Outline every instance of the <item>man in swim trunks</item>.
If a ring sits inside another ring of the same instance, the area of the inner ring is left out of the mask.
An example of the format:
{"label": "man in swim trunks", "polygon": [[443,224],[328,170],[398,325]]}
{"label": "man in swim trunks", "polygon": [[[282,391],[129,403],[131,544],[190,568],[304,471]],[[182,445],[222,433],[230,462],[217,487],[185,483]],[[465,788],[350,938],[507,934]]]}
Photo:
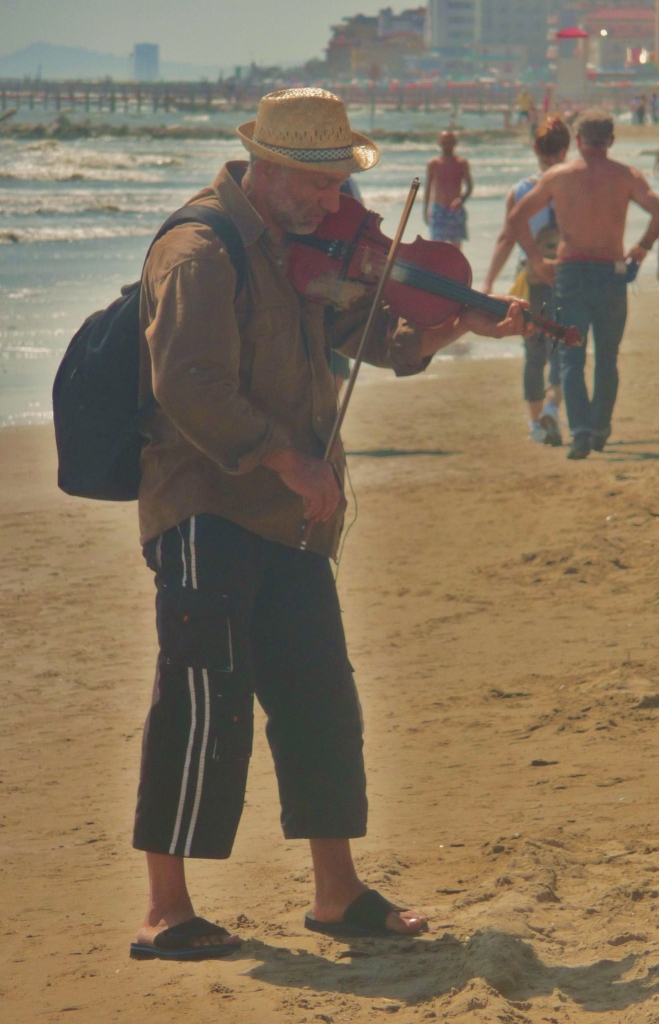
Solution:
{"label": "man in swim trunks", "polygon": [[464,204],[473,191],[473,183],[469,163],[465,158],[454,156],[458,138],[453,131],[445,131],[438,137],[442,155],[435,158],[428,163],[427,170],[424,203],[424,221],[430,226],[431,239],[449,242],[461,248],[462,242],[467,240],[467,216]]}
{"label": "man in swim trunks", "polygon": [[[572,441],[568,459],[585,459],[592,450],[603,451],[611,431],[611,419],[618,391],[617,356],[627,317],[627,260],[640,264],[659,236],[659,200],[640,171],[609,159],[608,152],[614,141],[614,123],[606,111],[588,110],[576,122],[576,137],[580,155],[577,160],[548,169],[531,192],[512,209],[508,222],[511,231],[521,245],[539,277],[555,287],[555,298],[562,324],[578,327],[584,336],[592,325],[595,354],[594,389],[590,399],[584,377],[586,345],[574,348],[561,347],[561,376]],[[552,202],[561,236],[556,261],[544,259],[529,226],[529,220]],[[632,200],[653,216],[650,225],[640,241],[625,255],[624,236],[628,206]]]}

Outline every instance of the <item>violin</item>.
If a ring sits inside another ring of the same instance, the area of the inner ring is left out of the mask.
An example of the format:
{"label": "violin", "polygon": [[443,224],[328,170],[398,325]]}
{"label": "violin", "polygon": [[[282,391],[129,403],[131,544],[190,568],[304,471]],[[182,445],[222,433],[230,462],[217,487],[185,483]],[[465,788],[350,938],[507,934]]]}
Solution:
{"label": "violin", "polygon": [[[380,230],[382,216],[367,210],[353,197],[341,193],[338,213],[327,215],[312,235],[289,235],[289,277],[298,293],[313,301],[332,304],[339,309],[348,309],[365,295],[372,293],[385,266],[392,242]],[[490,297],[471,288],[472,272],[469,262],[457,247],[441,241],[429,241],[418,236],[413,243],[400,243],[393,268],[384,292],[384,298],[392,313],[421,328],[439,327],[455,319],[464,307],[477,308],[499,322],[507,317],[509,302]],[[533,324],[542,333],[570,347],[581,345],[584,340],[576,326],[567,327],[523,309],[524,322]]]}

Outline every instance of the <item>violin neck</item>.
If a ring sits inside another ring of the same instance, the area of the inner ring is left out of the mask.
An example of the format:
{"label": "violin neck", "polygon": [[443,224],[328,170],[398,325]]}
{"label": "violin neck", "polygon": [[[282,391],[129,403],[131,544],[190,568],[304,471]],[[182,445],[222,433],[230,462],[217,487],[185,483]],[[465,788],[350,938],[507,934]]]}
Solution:
{"label": "violin neck", "polygon": [[[390,278],[396,282],[406,284],[445,298],[453,300],[463,305],[478,309],[500,321],[506,318],[510,304],[503,300],[493,298],[441,275],[418,267],[404,260],[397,260]],[[532,313],[528,310],[523,310],[525,323],[532,323],[544,333],[558,340],[562,340],[566,333],[566,329],[557,323]]]}

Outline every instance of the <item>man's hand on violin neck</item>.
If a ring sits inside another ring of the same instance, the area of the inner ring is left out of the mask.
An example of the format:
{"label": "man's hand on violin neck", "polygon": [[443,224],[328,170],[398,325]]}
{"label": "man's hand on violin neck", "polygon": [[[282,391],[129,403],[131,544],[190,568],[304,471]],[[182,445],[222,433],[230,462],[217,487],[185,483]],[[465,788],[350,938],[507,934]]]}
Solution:
{"label": "man's hand on violin neck", "polygon": [[431,356],[468,332],[472,332],[481,336],[499,339],[516,335],[531,335],[534,330],[533,326],[524,322],[523,310],[529,307],[528,301],[516,300],[511,302],[510,297],[502,296],[493,296],[509,305],[507,317],[499,323],[489,315],[474,308],[465,308],[455,321],[436,328],[430,328],[423,331],[421,343],[421,357]]}
{"label": "man's hand on violin neck", "polygon": [[463,310],[458,319],[463,329],[462,333],[469,331],[478,335],[498,339],[514,336],[524,335],[529,336],[534,333],[535,329],[532,324],[526,324],[522,310],[529,308],[529,303],[522,300],[510,301],[510,296],[493,296],[501,302],[509,303],[507,316],[501,321],[497,323],[493,317],[477,309],[469,308]]}
{"label": "man's hand on violin neck", "polygon": [[292,448],[266,456],[262,464],[276,471],[285,485],[303,498],[305,519],[314,522],[327,521],[334,513],[341,499],[341,491],[331,464],[293,450]]}

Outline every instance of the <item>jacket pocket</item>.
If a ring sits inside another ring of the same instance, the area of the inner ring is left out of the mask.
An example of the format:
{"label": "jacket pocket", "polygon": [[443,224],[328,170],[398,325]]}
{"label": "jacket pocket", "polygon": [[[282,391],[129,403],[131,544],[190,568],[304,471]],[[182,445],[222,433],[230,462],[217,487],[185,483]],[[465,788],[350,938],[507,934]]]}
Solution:
{"label": "jacket pocket", "polygon": [[233,653],[231,626],[227,596],[212,590],[197,590],[166,582],[159,589],[156,600],[156,622],[161,653],[169,663],[194,668],[205,668],[212,672],[233,673]]}

